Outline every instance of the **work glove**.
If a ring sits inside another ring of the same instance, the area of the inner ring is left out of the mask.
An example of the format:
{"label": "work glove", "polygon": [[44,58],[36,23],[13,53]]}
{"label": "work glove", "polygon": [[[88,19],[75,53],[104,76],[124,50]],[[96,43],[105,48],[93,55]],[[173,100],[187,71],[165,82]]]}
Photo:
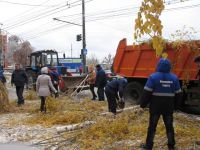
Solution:
{"label": "work glove", "polygon": [[125,106],[125,102],[123,98],[120,98],[118,102],[118,106],[120,109],[124,109]]}
{"label": "work glove", "polygon": [[55,97],[56,99],[59,95],[58,96],[58,91],[56,91],[55,93]]}

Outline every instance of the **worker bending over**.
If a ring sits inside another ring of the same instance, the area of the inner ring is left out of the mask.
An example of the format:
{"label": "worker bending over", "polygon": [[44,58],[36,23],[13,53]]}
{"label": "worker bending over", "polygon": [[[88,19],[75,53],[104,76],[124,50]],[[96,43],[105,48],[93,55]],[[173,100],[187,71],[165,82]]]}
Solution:
{"label": "worker bending over", "polygon": [[126,78],[122,78],[114,80],[113,80],[106,85],[105,89],[105,93],[107,98],[108,104],[108,108],[109,112],[112,112],[115,116],[116,114],[117,102],[117,100],[118,102],[120,97],[120,101],[124,102],[123,97],[124,90],[126,85],[127,85],[127,81]]}

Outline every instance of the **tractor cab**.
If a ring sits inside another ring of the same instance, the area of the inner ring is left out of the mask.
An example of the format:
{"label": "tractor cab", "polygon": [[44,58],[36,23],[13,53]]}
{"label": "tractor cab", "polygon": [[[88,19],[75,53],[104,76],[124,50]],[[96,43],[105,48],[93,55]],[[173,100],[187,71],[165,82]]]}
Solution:
{"label": "tractor cab", "polygon": [[38,51],[31,53],[31,55],[29,57],[30,61],[30,65],[26,67],[26,71],[28,76],[29,84],[29,85],[33,85],[36,81],[37,78],[40,73],[40,71],[42,67],[46,67],[50,68],[53,67],[57,67],[59,65],[58,58],[58,53],[54,50],[40,50],[42,51]]}
{"label": "tractor cab", "polygon": [[41,50],[43,51],[38,51],[31,53],[30,58],[30,67],[34,70],[38,70],[38,69],[40,70],[41,68],[47,66],[45,67],[58,66],[58,53],[56,51],[52,50]]}

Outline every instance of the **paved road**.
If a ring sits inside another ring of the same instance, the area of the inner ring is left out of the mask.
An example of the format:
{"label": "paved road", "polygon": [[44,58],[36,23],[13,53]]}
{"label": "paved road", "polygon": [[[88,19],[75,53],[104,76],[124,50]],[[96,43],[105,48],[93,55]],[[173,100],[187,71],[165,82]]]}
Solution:
{"label": "paved road", "polygon": [[[8,92],[9,100],[14,101],[12,100],[17,100],[17,98],[15,86],[11,87],[12,86],[8,87],[7,85]],[[25,88],[23,93],[24,95],[27,91]]]}
{"label": "paved road", "polygon": [[37,148],[28,146],[19,144],[0,144],[0,150],[40,150]]}
{"label": "paved road", "polygon": [[17,99],[15,87],[14,86],[12,87],[7,87],[8,91],[9,100],[12,101]]}

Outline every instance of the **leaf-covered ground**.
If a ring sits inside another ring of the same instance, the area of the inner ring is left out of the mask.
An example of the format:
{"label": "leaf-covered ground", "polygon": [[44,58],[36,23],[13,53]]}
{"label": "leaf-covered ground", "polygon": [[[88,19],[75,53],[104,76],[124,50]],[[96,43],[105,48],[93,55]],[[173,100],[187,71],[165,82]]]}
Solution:
{"label": "leaf-covered ground", "polygon": [[[72,149],[83,150],[87,149],[92,150],[138,150],[141,143],[145,141],[148,123],[148,110],[143,110],[136,106],[130,108],[118,113],[115,118],[111,113],[105,113],[107,110],[107,102],[92,101],[87,97],[83,100],[75,100],[65,96],[61,96],[57,99],[52,98],[48,98],[47,103],[47,114],[39,113],[40,101],[34,92],[29,91],[26,96],[26,104],[20,108],[16,106],[15,102],[11,102],[9,111],[0,115],[0,119],[1,125],[1,129],[5,129],[9,134],[5,136],[11,137],[16,133],[16,141],[20,141],[34,143],[41,148],[54,149],[63,149],[70,150]],[[194,143],[200,139],[200,118],[182,113],[174,113],[174,124],[176,136],[176,148],[182,150],[198,149],[198,145]],[[154,150],[163,150],[167,149],[167,142],[164,125],[161,118],[158,125],[154,143]],[[60,133],[57,133],[56,128],[59,126],[81,123],[86,121],[94,121],[95,123],[77,130]]]}

